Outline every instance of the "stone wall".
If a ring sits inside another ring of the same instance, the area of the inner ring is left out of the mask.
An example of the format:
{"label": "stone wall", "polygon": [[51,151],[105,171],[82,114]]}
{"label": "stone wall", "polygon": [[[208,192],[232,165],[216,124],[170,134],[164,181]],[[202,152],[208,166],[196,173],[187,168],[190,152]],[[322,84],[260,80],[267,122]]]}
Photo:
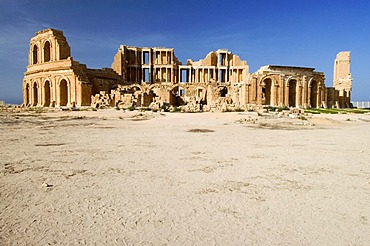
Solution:
{"label": "stone wall", "polygon": [[113,59],[112,68],[90,69],[85,65],[73,60],[70,53],[70,48],[62,32],[54,29],[47,29],[37,33],[30,41],[29,61],[23,82],[24,106],[51,106],[55,107],[101,105],[126,107],[148,107],[152,105],[164,105],[181,106],[191,111],[204,110],[208,111],[219,110],[247,109],[253,107],[295,107],[299,108],[320,107],[349,107],[352,79],[349,70],[350,59],[349,52],[342,52],[337,55],[334,70],[334,87],[327,89],[325,85],[325,77],[323,73],[317,72],[314,68],[270,65],[262,67],[254,73],[249,73],[249,67],[246,61],[226,49],[221,49],[208,53],[205,58],[198,61],[188,60],[185,66],[179,62],[172,48],[120,46]]}

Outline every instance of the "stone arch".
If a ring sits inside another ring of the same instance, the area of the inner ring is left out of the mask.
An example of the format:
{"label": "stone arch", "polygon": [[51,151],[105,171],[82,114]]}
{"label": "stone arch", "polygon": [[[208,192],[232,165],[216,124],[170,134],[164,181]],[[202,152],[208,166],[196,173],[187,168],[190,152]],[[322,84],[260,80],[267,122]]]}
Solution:
{"label": "stone arch", "polygon": [[170,101],[169,103],[174,106],[180,106],[185,104],[185,100],[186,90],[183,86],[179,85],[176,85],[172,87],[170,97]]}
{"label": "stone arch", "polygon": [[265,105],[272,105],[272,93],[273,89],[272,88],[274,84],[274,83],[272,79],[273,78],[267,77],[263,79],[261,84],[262,86],[262,104]]}
{"label": "stone arch", "polygon": [[159,89],[160,87],[160,85],[158,84],[154,84],[150,85],[148,88],[147,86],[146,92],[149,93],[149,92],[154,90],[155,89]]}
{"label": "stone arch", "polygon": [[34,82],[32,86],[33,97],[32,106],[37,106],[38,104],[38,99],[39,101],[38,95],[39,97],[38,92],[38,86],[39,88],[37,81],[34,81]]}
{"label": "stone arch", "polygon": [[259,85],[262,86],[263,81],[267,79],[271,79],[271,80],[274,84],[272,85],[277,85],[279,80],[277,76],[269,74],[262,76],[259,80]]}
{"label": "stone arch", "polygon": [[66,79],[62,79],[59,83],[59,106],[66,106],[68,105],[69,85],[69,84]]}
{"label": "stone arch", "polygon": [[287,86],[288,88],[288,107],[296,107],[297,91],[298,82],[297,79],[291,78],[288,82]]}
{"label": "stone arch", "polygon": [[24,102],[25,106],[26,106],[30,105],[31,101],[30,103],[30,88],[29,83],[26,83],[24,91]]}
{"label": "stone arch", "polygon": [[43,52],[44,56],[44,62],[49,62],[51,59],[51,45],[49,41],[46,41],[44,44]]}
{"label": "stone arch", "polygon": [[37,64],[38,62],[38,48],[37,44],[34,44],[32,48],[32,64]]}
{"label": "stone arch", "polygon": [[169,86],[169,90],[172,91],[175,89],[180,88],[186,89],[187,85],[183,83],[181,84],[174,84]]}
{"label": "stone arch", "polygon": [[309,97],[310,107],[314,108],[318,107],[319,90],[318,89],[319,84],[318,83],[316,80],[312,79],[313,80],[310,80],[308,87],[310,88],[309,91]]}
{"label": "stone arch", "polygon": [[141,86],[137,84],[134,84],[127,87],[129,88],[127,89],[132,90],[136,88],[140,91],[142,91],[142,87]]}
{"label": "stone arch", "polygon": [[47,80],[44,82],[43,89],[44,93],[43,98],[44,96],[44,101],[43,106],[49,107],[51,103],[51,84],[49,80]]}

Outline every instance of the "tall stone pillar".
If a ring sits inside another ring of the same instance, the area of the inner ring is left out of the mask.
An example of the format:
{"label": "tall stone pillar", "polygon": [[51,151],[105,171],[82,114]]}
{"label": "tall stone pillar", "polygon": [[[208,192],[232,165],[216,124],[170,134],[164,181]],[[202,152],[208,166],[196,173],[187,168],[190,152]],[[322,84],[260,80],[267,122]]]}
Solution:
{"label": "tall stone pillar", "polygon": [[278,106],[283,107],[284,105],[284,87],[285,89],[284,84],[284,75],[280,75],[278,81],[279,86],[278,91],[280,92],[278,92],[279,94],[277,104]]}
{"label": "tall stone pillar", "polygon": [[271,95],[270,102],[271,106],[276,106],[276,89],[277,89],[275,85],[275,81],[274,83],[273,79],[271,79]]}
{"label": "tall stone pillar", "polygon": [[143,92],[141,92],[141,105],[139,106],[143,107],[144,103],[144,97],[145,93]]}
{"label": "tall stone pillar", "polygon": [[301,107],[302,90],[302,86],[300,82],[301,81],[297,81],[296,88],[296,107],[299,107],[297,108]]}
{"label": "tall stone pillar", "polygon": [[249,88],[250,98],[250,103],[257,104],[257,79],[256,77],[252,77],[251,80],[251,84]]}
{"label": "tall stone pillar", "polygon": [[256,78],[256,82],[257,98],[257,105],[260,106],[262,105],[262,86],[257,80]]}
{"label": "tall stone pillar", "polygon": [[244,105],[246,105],[250,103],[249,97],[250,89],[250,84],[246,83],[244,85],[244,94],[245,92],[244,97]]}
{"label": "tall stone pillar", "polygon": [[290,107],[289,106],[289,86],[287,82],[285,82],[284,85],[284,106]]}
{"label": "tall stone pillar", "polygon": [[317,107],[321,107],[322,103],[322,95],[323,97],[322,92],[322,86],[320,85],[318,85],[317,90],[317,95],[316,99],[317,97],[317,101],[316,103]]}
{"label": "tall stone pillar", "polygon": [[307,108],[307,89],[308,83],[307,76],[303,76],[302,83],[303,88],[302,89],[302,104],[303,108]]}
{"label": "tall stone pillar", "polygon": [[[340,92],[339,98],[340,96],[339,101],[346,102],[346,101],[350,101],[350,97],[343,94],[344,91],[350,92],[352,90],[352,76],[350,72],[350,51],[343,51],[338,53],[334,62],[334,66],[333,87]],[[340,105],[341,107],[345,107],[347,105]],[[346,94],[350,95],[350,93]]]}

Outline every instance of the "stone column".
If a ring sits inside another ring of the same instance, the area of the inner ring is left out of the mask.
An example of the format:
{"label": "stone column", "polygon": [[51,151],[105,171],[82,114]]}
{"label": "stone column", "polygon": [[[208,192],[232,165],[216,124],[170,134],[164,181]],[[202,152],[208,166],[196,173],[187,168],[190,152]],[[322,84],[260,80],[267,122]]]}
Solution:
{"label": "stone column", "polygon": [[55,61],[56,61],[60,60],[60,56],[59,49],[60,51],[59,46],[59,45],[60,44],[56,43],[55,50],[56,56],[55,57]]}
{"label": "stone column", "polygon": [[275,85],[275,81],[274,83],[273,79],[271,79],[271,84],[270,101],[271,106],[275,106],[276,104],[276,89],[277,89]]}
{"label": "stone column", "polygon": [[302,104],[303,108],[306,108],[307,106],[307,76],[303,76],[302,83]]}
{"label": "stone column", "polygon": [[46,79],[42,79],[40,83],[40,87],[39,91],[40,93],[39,98],[40,106],[45,106],[45,88],[43,83],[45,82],[44,80]]}
{"label": "stone column", "polygon": [[[79,100],[78,99],[78,81],[76,77],[73,82],[74,92],[73,96],[73,100],[71,100],[71,103],[74,102],[75,106]],[[109,91],[108,93],[110,93]]]}
{"label": "stone column", "polygon": [[35,94],[34,81],[32,81],[30,90],[31,92],[31,98],[30,102],[31,100],[31,105],[34,106],[35,106],[35,97],[34,96]]}
{"label": "stone column", "polygon": [[[171,81],[169,82],[176,83],[177,82],[175,78],[175,74],[174,71],[175,71],[172,65],[171,70]],[[172,60],[172,55],[171,58]]]}
{"label": "stone column", "polygon": [[299,107],[297,108],[301,107],[301,103],[302,91],[302,87],[299,81],[295,82],[297,83],[296,86],[296,107]]}
{"label": "stone column", "polygon": [[249,97],[250,89],[250,84],[244,84],[244,89],[245,97],[244,95],[245,100],[244,105],[246,105],[250,103]]}
{"label": "stone column", "polygon": [[290,107],[289,106],[289,86],[287,81],[284,85],[284,106]]}
{"label": "stone column", "polygon": [[261,106],[262,104],[262,84],[261,86],[259,82],[256,78],[256,82],[257,96],[257,105]]}
{"label": "stone column", "polygon": [[252,84],[250,89],[251,89],[252,98],[251,98],[253,102],[253,103],[257,104],[258,92],[258,78],[252,78]]}
{"label": "stone column", "polygon": [[69,107],[71,103],[71,95],[72,91],[71,90],[71,82],[69,81],[67,81],[67,94],[68,96],[67,105],[65,106]]}
{"label": "stone column", "polygon": [[27,90],[26,84],[23,80],[22,86],[23,94],[23,103],[26,107],[27,105],[27,95],[28,91]]}
{"label": "stone column", "polygon": [[199,69],[195,68],[193,70],[194,74],[192,75],[193,79],[193,82],[196,83],[198,79],[197,78],[197,70]]}
{"label": "stone column", "polygon": [[52,85],[53,83],[53,95],[54,107],[56,106],[57,102],[58,98],[57,100],[57,87],[58,87],[57,83],[57,79],[55,76],[53,79]]}
{"label": "stone column", "polygon": [[56,98],[55,102],[56,106],[60,106],[60,80],[59,82],[57,81],[61,79],[58,77],[56,77],[55,80],[55,100]]}
{"label": "stone column", "polygon": [[284,87],[285,89],[284,84],[284,77],[285,76],[281,75],[279,77],[279,101],[277,102],[280,107],[283,107],[284,105]]}
{"label": "stone column", "polygon": [[322,95],[322,89],[321,85],[318,85],[317,88],[316,104],[318,108],[321,107]]}

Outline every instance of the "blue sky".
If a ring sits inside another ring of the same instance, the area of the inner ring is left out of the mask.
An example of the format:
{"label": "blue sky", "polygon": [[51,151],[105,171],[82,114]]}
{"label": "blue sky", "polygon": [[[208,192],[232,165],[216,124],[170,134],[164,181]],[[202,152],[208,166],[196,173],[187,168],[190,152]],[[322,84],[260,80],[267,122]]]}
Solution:
{"label": "blue sky", "polygon": [[91,68],[109,67],[120,44],[135,46],[155,46],[175,48],[175,54],[183,64],[187,59],[200,60],[209,52],[224,47],[237,54],[250,65],[250,72],[254,72],[261,66],[271,64],[313,67],[325,73],[327,87],[332,86],[333,64],[336,54],[340,51],[351,50],[351,70],[353,78],[353,90],[352,99],[370,101],[370,0],[275,0],[254,1],[244,0],[212,1],[190,0],[175,1],[165,0],[101,0],[0,0],[0,100],[4,100],[8,103],[21,103],[22,93],[21,89],[23,74],[26,70],[29,41],[37,31],[51,27],[63,31],[71,48],[73,58]]}

